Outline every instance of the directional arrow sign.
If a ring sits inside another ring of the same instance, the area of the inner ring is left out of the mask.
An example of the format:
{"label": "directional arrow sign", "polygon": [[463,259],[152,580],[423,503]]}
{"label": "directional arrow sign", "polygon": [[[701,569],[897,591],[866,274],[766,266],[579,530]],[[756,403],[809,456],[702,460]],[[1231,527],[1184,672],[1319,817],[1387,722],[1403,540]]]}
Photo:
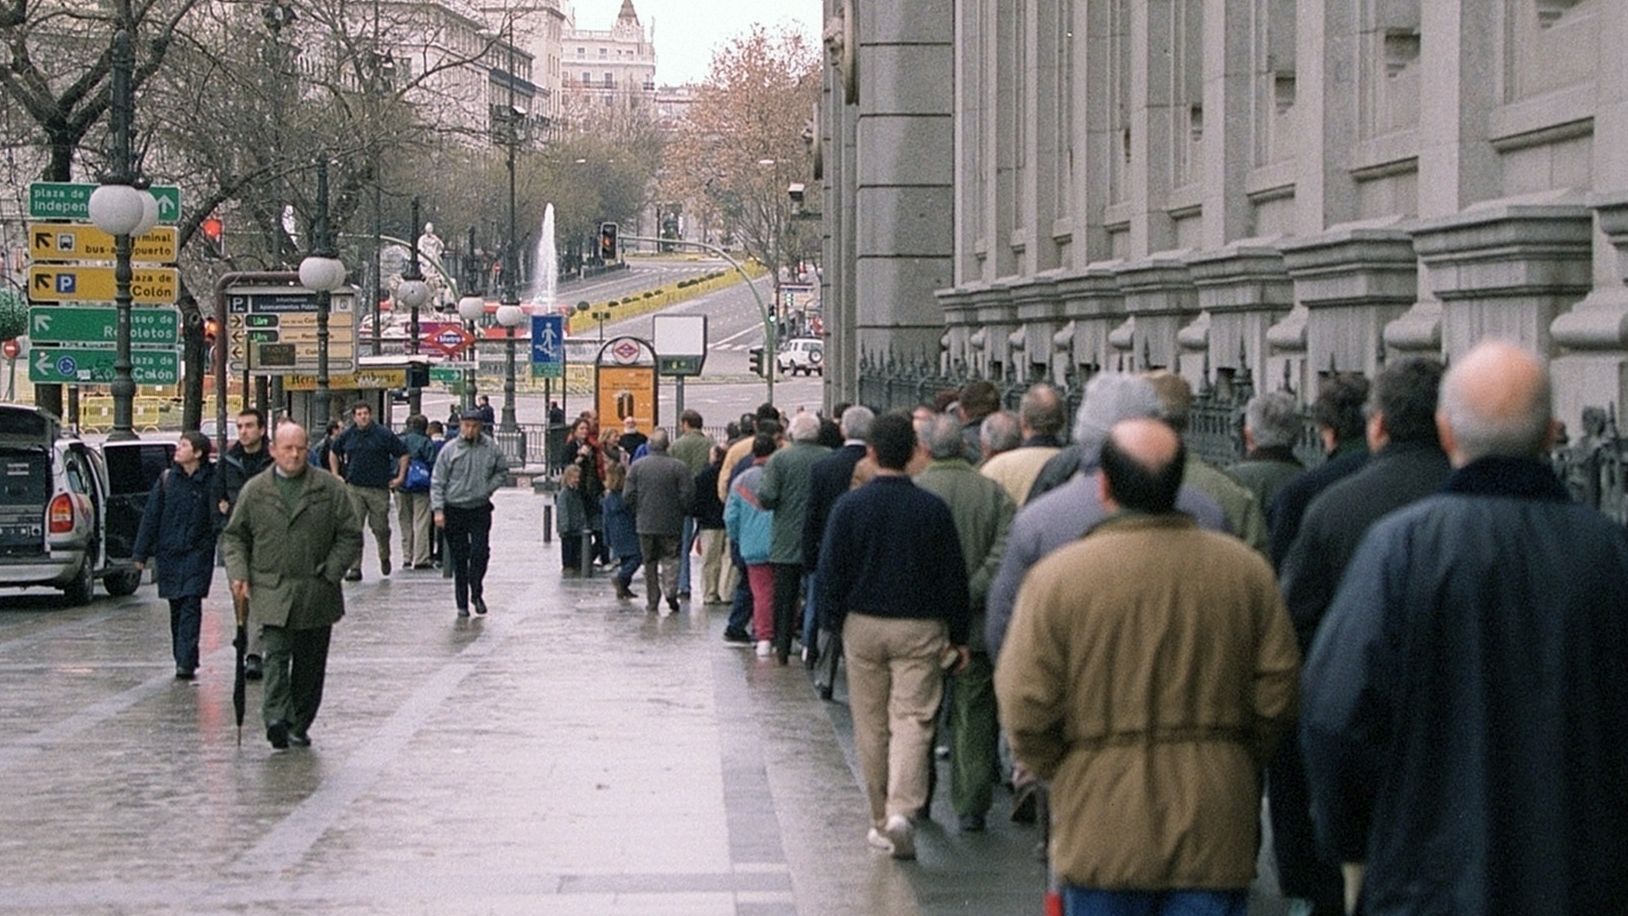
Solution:
{"label": "directional arrow sign", "polygon": [[[29,377],[32,382],[50,384],[73,383],[107,383],[113,380],[115,351],[110,349],[94,349],[82,347],[57,347],[35,346],[29,361]],[[160,385],[177,383],[179,376],[179,362],[177,350],[132,351],[132,375],[137,385]]]}
{"label": "directional arrow sign", "polygon": [[[92,226],[67,223],[30,223],[28,229],[30,258],[37,261],[114,261],[116,256],[114,237]],[[177,256],[177,230],[173,227],[156,227],[147,234],[132,240],[132,261],[139,263],[173,264]]]}
{"label": "directional arrow sign", "polygon": [[[28,286],[29,300],[37,302],[112,302],[115,294],[114,267],[54,266],[34,265],[30,268]],[[178,271],[173,268],[144,268],[133,271],[131,286],[133,301],[138,304],[174,304],[178,290]]]}
{"label": "directional arrow sign", "polygon": [[[110,346],[116,343],[117,310],[113,308],[36,306],[29,309],[29,336],[33,341],[51,344],[104,344]],[[138,308],[131,311],[131,345],[140,348],[174,348],[178,338],[179,319],[177,310],[168,308]]]}
{"label": "directional arrow sign", "polygon": [[[83,221],[89,221],[89,198],[97,187],[95,183],[35,182],[29,185],[29,219],[61,219]],[[181,198],[179,186],[155,185],[149,189],[158,202],[159,222],[172,225],[178,222],[181,214]]]}

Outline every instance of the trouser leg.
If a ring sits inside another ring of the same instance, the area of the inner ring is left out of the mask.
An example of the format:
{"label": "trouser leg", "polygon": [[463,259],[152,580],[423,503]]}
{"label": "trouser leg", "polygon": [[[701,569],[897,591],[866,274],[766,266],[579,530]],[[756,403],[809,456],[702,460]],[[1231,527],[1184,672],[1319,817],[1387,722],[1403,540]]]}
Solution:
{"label": "trouser leg", "polygon": [[414,549],[411,556],[403,555],[403,563],[421,566],[430,562],[434,540],[433,512],[430,507],[430,498],[428,493],[415,493],[409,495],[413,508],[413,523],[415,530],[413,537]]}
{"label": "trouser leg", "polygon": [[684,590],[679,585],[680,570],[683,564],[680,546],[681,537],[661,536],[654,539],[658,551],[659,575],[665,596],[671,600],[676,600],[679,593]]}
{"label": "trouser leg", "polygon": [[445,511],[446,548],[449,555],[448,560],[452,565],[456,606],[461,610],[467,609],[469,602],[469,573],[471,546],[471,521],[465,511],[448,506]]}
{"label": "trouser leg", "polygon": [[646,606],[653,610],[658,606],[662,593],[662,585],[659,567],[662,561],[659,537],[648,535],[639,535],[640,551],[644,565],[644,582],[646,590]]}
{"label": "trouser leg", "polygon": [[723,531],[716,529],[706,529],[699,532],[702,545],[701,575],[702,579],[702,598],[705,603],[718,603],[723,595],[728,594],[724,587],[724,550],[726,538]]}
{"label": "trouser leg", "polygon": [[631,586],[634,577],[643,562],[641,553],[631,553],[620,558],[616,578],[625,586]]}
{"label": "trouser leg", "polygon": [[731,566],[736,571],[732,593],[732,604],[726,627],[730,631],[738,633],[746,633],[753,619],[753,598],[748,578],[747,568],[743,564],[737,566],[732,561]]}
{"label": "trouser leg", "polygon": [[291,698],[291,672],[293,648],[292,632],[282,627],[266,626],[262,628],[263,662],[263,684],[262,711],[265,724],[269,726],[277,722],[292,722],[295,713]]}
{"label": "trouser leg", "polygon": [[774,596],[774,568],[768,564],[754,564],[747,567],[747,580],[751,594],[752,610],[753,637],[758,640],[771,640],[775,639]]}
{"label": "trouser leg", "polygon": [[415,556],[417,529],[414,523],[414,497],[418,494],[403,493],[398,496],[397,505],[397,521],[401,536],[403,565],[412,566]]}
{"label": "trouser leg", "polygon": [[561,536],[560,542],[561,546],[562,568],[567,571],[575,571],[580,568],[582,556],[580,533],[571,532]]}
{"label": "trouser leg", "polygon": [[857,758],[864,781],[872,826],[881,827],[887,816],[889,752],[889,701],[891,690],[891,672],[874,618],[851,613],[845,620],[842,634],[848,666],[847,679],[849,702]]}
{"label": "trouser leg", "polygon": [[973,653],[968,668],[955,677],[951,698],[952,721],[951,730],[951,796],[957,815],[984,815],[992,804],[994,786],[999,781],[997,712],[993,683],[993,665],[987,653]]}
{"label": "trouser leg", "polygon": [[690,557],[696,535],[696,525],[694,517],[684,517],[681,538],[676,558],[676,593],[690,593],[692,589]]}
{"label": "trouser leg", "polygon": [[803,575],[800,590],[803,597],[803,609],[801,633],[803,645],[810,650],[817,646],[816,584],[813,572],[809,571]]}
{"label": "trouser leg", "polygon": [[490,562],[490,534],[492,522],[492,508],[489,504],[478,509],[468,510],[469,516],[468,566],[467,573],[469,593],[472,597],[483,597],[484,579]]}
{"label": "trouser leg", "polygon": [[889,631],[888,654],[892,688],[888,706],[888,728],[889,732],[887,814],[914,817],[929,801],[929,772],[933,764],[931,755],[935,721],[943,691],[943,675],[940,660],[947,643],[943,623],[936,621],[899,620],[886,622]]}
{"label": "trouser leg", "polygon": [[187,596],[174,601],[171,606],[179,610],[177,625],[176,656],[177,667],[189,671],[195,671],[199,665],[199,651],[202,609],[202,598],[198,596]]}
{"label": "trouser leg", "polygon": [[792,564],[774,564],[774,614],[775,650],[778,656],[783,658],[789,655],[791,643],[796,631],[796,604],[802,573],[800,565]]}
{"label": "trouser leg", "polygon": [[291,678],[291,701],[293,709],[292,728],[294,732],[302,734],[307,731],[317,715],[324,688],[326,667],[331,635],[331,626],[292,631],[293,650]]}

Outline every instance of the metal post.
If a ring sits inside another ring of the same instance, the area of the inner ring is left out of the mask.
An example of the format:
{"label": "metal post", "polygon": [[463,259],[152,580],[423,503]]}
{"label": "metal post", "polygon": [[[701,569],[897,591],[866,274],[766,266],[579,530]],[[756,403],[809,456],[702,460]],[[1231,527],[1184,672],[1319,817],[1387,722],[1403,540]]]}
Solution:
{"label": "metal post", "polygon": [[[132,372],[131,340],[132,276],[131,260],[132,244],[129,234],[115,236],[115,256],[116,348],[111,392],[113,400],[113,422],[109,441],[123,441],[139,438],[133,430],[133,401],[136,390]],[[110,184],[132,184],[131,154],[132,111],[134,103],[132,87],[134,59],[130,33],[122,28],[115,34],[111,74],[111,131],[113,147],[112,165],[115,171],[109,178]]]}
{"label": "metal post", "polygon": [[505,374],[504,389],[505,401],[501,417],[501,429],[506,433],[513,433],[517,428],[517,424],[514,403],[516,395],[516,344],[514,327],[507,327],[505,346]]}
{"label": "metal post", "polygon": [[[403,281],[423,281],[423,276],[420,267],[417,236],[420,223],[420,205],[419,198],[415,196],[411,202],[411,231],[408,237],[410,256],[407,270],[402,277]],[[420,338],[419,305],[415,303],[410,306],[409,338],[407,344],[407,352],[414,357],[419,354]],[[409,388],[409,413],[415,415],[421,413],[422,399],[422,389],[416,386]]]}
{"label": "metal post", "polygon": [[[503,271],[502,305],[519,308],[518,277],[516,211],[516,148],[519,137],[519,117],[514,104],[514,45],[513,24],[511,19],[509,38],[508,96],[509,100],[507,124],[508,233]],[[501,416],[501,430],[507,434],[517,431],[515,404],[515,358],[514,329],[510,326],[507,330],[505,381],[504,385],[505,401]],[[519,456],[523,464],[523,450]]]}
{"label": "metal post", "polygon": [[[330,414],[329,361],[331,291],[321,290],[316,293],[318,366],[315,385],[312,424],[314,429],[326,430]],[[327,155],[325,151],[317,162],[317,189],[315,219],[312,231],[313,243],[312,254],[322,257],[334,257],[328,224],[328,170]]]}
{"label": "metal post", "polygon": [[675,415],[681,419],[685,409],[685,402],[684,398],[685,390],[685,377],[680,375],[675,378]]}

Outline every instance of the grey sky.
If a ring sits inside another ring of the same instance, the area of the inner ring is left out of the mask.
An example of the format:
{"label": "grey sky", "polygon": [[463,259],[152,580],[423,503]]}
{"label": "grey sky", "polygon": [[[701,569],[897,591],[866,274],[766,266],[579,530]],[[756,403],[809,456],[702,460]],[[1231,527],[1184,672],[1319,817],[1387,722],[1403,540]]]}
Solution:
{"label": "grey sky", "polygon": [[[647,29],[654,23],[658,64],[657,81],[663,85],[702,81],[709,70],[713,52],[716,47],[748,29],[755,22],[773,25],[788,23],[804,33],[811,41],[818,39],[821,28],[821,0],[633,0],[641,22]],[[573,0],[577,27],[588,29],[607,29],[612,25],[623,0]]]}

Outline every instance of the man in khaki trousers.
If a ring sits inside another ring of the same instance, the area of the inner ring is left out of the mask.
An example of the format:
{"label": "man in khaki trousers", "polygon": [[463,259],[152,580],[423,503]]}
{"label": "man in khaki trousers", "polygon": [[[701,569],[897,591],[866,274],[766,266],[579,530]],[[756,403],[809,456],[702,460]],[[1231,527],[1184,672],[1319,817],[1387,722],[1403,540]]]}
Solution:
{"label": "man in khaki trousers", "polygon": [[898,859],[914,859],[913,820],[926,805],[933,723],[943,692],[944,670],[959,672],[968,662],[970,604],[968,580],[951,509],[938,497],[916,486],[904,470],[917,451],[917,437],[908,416],[890,415],[875,420],[866,449],[878,468],[875,479],[837,501],[829,517],[819,557],[820,604],[843,639],[856,748],[868,795],[872,824],[866,842]]}

